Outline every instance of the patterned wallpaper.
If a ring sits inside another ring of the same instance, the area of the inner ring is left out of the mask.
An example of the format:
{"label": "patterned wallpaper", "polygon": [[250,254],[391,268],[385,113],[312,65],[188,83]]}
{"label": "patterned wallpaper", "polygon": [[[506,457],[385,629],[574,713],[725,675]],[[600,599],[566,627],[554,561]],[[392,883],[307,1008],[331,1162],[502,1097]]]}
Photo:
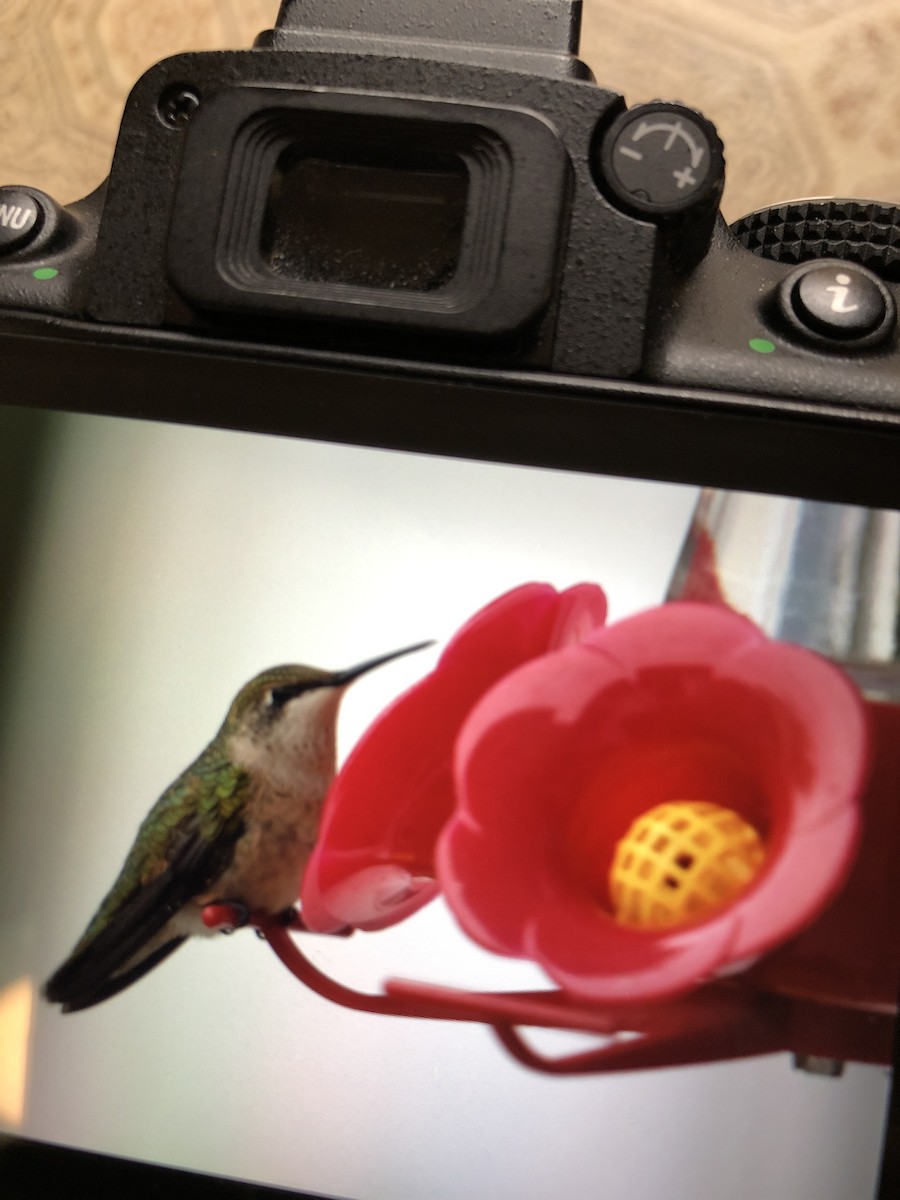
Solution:
{"label": "patterned wallpaper", "polygon": [[[700,109],[715,122],[726,145],[728,177],[723,207],[729,219],[770,203],[795,197],[834,194],[900,202],[900,4],[893,0],[697,0],[586,0],[583,54],[601,83],[622,92],[630,103],[656,98],[677,99]],[[107,173],[122,105],[130,85],[144,69],[162,57],[185,50],[248,46],[256,32],[272,25],[278,0],[0,0],[0,181],[32,183],[66,203],[91,190]]]}

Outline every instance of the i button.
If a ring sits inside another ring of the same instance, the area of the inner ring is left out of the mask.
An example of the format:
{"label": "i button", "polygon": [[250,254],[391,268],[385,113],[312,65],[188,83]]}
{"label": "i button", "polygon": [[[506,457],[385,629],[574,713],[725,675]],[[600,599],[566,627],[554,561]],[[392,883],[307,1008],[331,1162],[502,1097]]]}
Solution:
{"label": "i button", "polygon": [[802,266],[787,277],[779,289],[779,301],[784,314],[794,326],[804,332],[832,342],[869,344],[886,335],[893,326],[895,315],[893,300],[879,278],[864,268],[841,261],[818,261]]}

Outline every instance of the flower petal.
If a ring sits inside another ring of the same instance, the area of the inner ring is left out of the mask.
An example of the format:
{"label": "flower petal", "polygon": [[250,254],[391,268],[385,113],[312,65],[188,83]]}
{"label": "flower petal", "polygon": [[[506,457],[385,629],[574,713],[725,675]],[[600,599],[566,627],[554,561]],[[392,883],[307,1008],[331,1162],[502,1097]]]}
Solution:
{"label": "flower petal", "polygon": [[[594,632],[583,643],[530,661],[502,678],[471,711],[459,736],[456,760],[457,810],[439,838],[438,873],[449,904],[466,932],[495,952],[534,958],[560,985],[583,998],[602,1002],[647,1001],[674,994],[788,937],[813,918],[838,889],[852,861],[859,825],[858,799],[868,766],[866,717],[859,694],[836,667],[805,649],[771,642],[749,621],[720,607],[677,602]],[[706,800],[739,813],[766,841],[767,862],[741,895],[695,924],[658,930],[625,926],[614,918],[607,879],[615,848],[633,820],[661,802]]]}
{"label": "flower petal", "polygon": [[389,706],[363,735],[336,780],[327,799],[316,847],[305,872],[302,890],[303,919],[311,929],[326,931],[349,925],[368,930],[382,928],[409,915],[436,895],[434,848],[437,836],[453,809],[452,752],[458,729],[472,706],[491,684],[528,659],[582,638],[606,618],[606,599],[597,585],[579,584],[561,593],[547,584],[531,583],[508,592],[478,612],[451,638],[434,671]]}

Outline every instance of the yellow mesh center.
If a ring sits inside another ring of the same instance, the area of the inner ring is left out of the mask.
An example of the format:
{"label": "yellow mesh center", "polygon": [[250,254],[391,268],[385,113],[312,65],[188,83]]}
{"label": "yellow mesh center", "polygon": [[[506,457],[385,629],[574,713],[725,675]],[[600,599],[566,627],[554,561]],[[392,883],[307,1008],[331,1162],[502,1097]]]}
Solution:
{"label": "yellow mesh center", "polygon": [[765,861],[766,851],[757,830],[732,810],[709,802],[676,801],[659,805],[636,819],[617,845],[609,877],[610,894],[616,918],[624,924],[651,929],[690,923],[711,914],[737,897],[751,882]]}

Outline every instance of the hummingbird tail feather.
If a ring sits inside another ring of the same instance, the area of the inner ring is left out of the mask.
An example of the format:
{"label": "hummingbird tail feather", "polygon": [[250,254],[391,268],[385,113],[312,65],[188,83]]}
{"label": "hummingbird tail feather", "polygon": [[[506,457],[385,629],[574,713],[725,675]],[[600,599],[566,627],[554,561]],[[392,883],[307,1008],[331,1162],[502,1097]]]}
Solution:
{"label": "hummingbird tail feather", "polygon": [[244,827],[237,823],[226,837],[213,844],[194,830],[183,838],[167,868],[154,878],[135,887],[117,903],[115,909],[95,934],[90,930],[44,986],[44,995],[49,1002],[62,1004],[65,1011],[76,1011],[115,994],[155,966],[183,940],[182,936],[167,937],[165,928],[175,915],[219,876],[233,856],[234,844]]}
{"label": "hummingbird tail feather", "polygon": [[168,940],[131,967],[98,984],[93,990],[73,995],[62,1001],[61,1012],[66,1013],[80,1011],[93,1006],[121,992],[142,977],[172,953],[187,939],[183,936],[177,936]]}

